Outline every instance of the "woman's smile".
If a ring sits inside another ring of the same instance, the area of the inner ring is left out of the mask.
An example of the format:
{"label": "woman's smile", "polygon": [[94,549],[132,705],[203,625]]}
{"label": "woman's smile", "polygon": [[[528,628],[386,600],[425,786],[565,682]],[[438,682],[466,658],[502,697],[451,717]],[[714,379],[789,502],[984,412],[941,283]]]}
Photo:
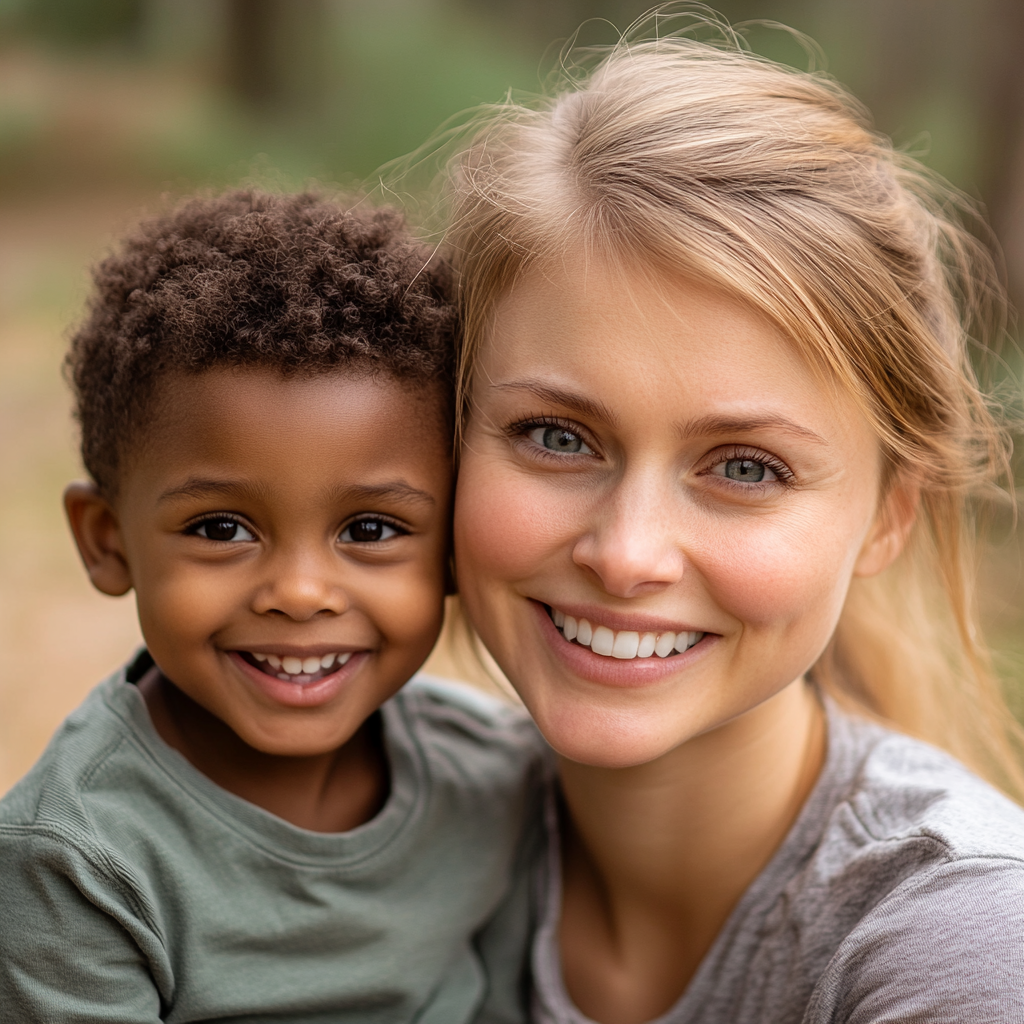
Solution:
{"label": "woman's smile", "polygon": [[610,765],[642,764],[749,711],[802,677],[830,640],[852,576],[873,547],[881,465],[872,429],[852,400],[827,391],[792,343],[751,308],[719,292],[679,278],[629,278],[597,262],[531,271],[497,306],[493,334],[480,353],[459,480],[455,531],[460,588],[472,619],[554,748],[574,761]]}

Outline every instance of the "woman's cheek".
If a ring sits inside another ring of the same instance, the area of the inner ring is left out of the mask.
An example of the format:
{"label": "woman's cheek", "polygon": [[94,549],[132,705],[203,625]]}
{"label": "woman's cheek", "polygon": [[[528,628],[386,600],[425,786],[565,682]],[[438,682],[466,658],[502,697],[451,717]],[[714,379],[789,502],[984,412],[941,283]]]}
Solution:
{"label": "woman's cheek", "polygon": [[800,517],[787,523],[755,522],[741,528],[734,523],[721,526],[705,539],[700,568],[715,602],[748,627],[785,629],[800,622],[823,624],[830,631],[844,601],[857,549],[848,545],[849,534],[838,522]]}
{"label": "woman's cheek", "polygon": [[478,463],[466,460],[461,470],[457,491],[455,523],[456,558],[460,571],[483,582],[512,582],[529,577],[542,568],[547,558],[559,550],[566,536],[569,515],[558,495],[532,477],[510,472],[507,467],[500,467],[498,472],[488,472]]}

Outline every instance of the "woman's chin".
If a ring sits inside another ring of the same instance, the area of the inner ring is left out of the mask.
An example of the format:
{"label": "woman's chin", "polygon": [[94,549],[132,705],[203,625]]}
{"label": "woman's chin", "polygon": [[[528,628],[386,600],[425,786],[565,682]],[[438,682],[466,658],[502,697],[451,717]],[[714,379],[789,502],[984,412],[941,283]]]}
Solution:
{"label": "woman's chin", "polygon": [[665,716],[650,709],[625,711],[621,709],[607,710],[582,702],[561,703],[535,707],[527,700],[527,706],[546,740],[559,756],[576,763],[599,768],[629,768],[655,761],[693,736],[682,722],[666,722]]}

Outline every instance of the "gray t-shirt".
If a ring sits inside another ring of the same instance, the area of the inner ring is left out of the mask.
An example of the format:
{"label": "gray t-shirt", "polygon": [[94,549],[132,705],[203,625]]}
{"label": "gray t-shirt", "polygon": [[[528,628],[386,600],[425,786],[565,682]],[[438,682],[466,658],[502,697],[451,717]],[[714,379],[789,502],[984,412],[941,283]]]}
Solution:
{"label": "gray t-shirt", "polygon": [[418,677],[382,708],[383,733],[391,772],[390,796],[374,819],[346,833],[321,834],[296,827],[218,787],[157,736],[139,691],[121,671],[96,688],[62,726],[33,770],[0,801],[0,1019],[7,1024],[113,1024],[117,1022],[356,1022],[360,1024],[518,1022],[524,1021],[528,915],[515,909],[525,901],[510,891],[520,839],[530,831],[541,743],[526,714],[461,686]]}
{"label": "gray t-shirt", "polygon": [[[1024,1022],[1024,812],[943,752],[923,743],[845,715],[830,703],[827,759],[818,782],[782,846],[740,900],[680,1000],[655,1024],[908,1024],[967,1024]],[[556,937],[561,901],[557,843],[552,841],[541,891],[540,927],[533,952],[535,1024],[592,1024],[570,1001],[562,980]]]}

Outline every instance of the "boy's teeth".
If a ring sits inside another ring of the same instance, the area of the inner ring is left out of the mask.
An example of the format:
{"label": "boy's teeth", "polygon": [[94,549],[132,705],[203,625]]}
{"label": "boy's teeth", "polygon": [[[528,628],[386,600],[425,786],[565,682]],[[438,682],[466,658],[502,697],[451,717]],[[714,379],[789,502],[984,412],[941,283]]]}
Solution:
{"label": "boy's teeth", "polygon": [[309,682],[318,679],[343,666],[350,660],[353,652],[332,653],[319,657],[300,658],[293,656],[278,656],[252,652],[251,657],[258,663],[265,663],[276,677],[285,681]]}
{"label": "boy's teeth", "polygon": [[705,635],[701,632],[690,631],[653,633],[623,630],[615,632],[604,626],[594,626],[586,619],[578,619],[552,608],[552,619],[567,641],[574,641],[583,646],[589,646],[593,652],[603,656],[626,660],[638,658],[650,658],[653,654],[663,659],[676,652],[682,652],[693,646]]}

